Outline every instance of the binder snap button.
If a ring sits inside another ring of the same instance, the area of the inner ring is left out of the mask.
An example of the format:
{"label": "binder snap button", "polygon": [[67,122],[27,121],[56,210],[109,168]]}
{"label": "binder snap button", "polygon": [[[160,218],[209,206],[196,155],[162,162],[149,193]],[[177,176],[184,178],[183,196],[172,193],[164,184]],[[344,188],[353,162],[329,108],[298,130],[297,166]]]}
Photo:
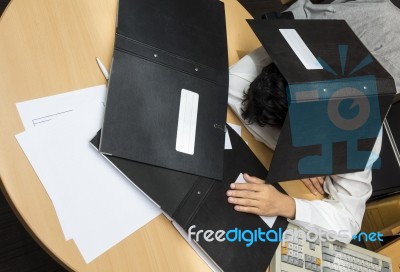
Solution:
{"label": "binder snap button", "polygon": [[228,131],[227,130],[225,125],[214,124],[214,128],[222,130],[224,132]]}

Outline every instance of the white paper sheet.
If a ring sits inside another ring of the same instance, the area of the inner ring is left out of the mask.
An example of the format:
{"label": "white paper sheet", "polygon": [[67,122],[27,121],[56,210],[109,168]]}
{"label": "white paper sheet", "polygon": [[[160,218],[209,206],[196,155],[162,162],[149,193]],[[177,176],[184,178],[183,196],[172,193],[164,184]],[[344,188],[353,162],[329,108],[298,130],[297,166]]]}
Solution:
{"label": "white paper sheet", "polygon": [[98,102],[105,102],[106,98],[106,85],[100,85],[84,89],[64,93],[22,102],[16,104],[18,111],[25,129],[26,130],[45,125],[52,125],[55,121],[59,122],[68,121],[71,115],[76,113],[75,111],[78,107],[85,106],[85,104],[97,101]]}
{"label": "white paper sheet", "polygon": [[226,131],[225,134],[225,142],[224,149],[232,149],[232,145],[230,139],[228,131]]}
{"label": "white paper sheet", "polygon": [[230,123],[227,124],[240,136],[241,136],[241,128],[243,128],[239,125],[234,124]]}
{"label": "white paper sheet", "polygon": [[[26,130],[33,129],[37,127],[50,126],[61,124],[67,126],[74,122],[80,122],[80,117],[83,116],[91,112],[91,108],[99,103],[103,103],[105,106],[106,94],[106,85],[100,85],[92,87],[68,92],[56,95],[49,96],[27,101],[17,103],[16,105],[23,124]],[[62,212],[64,205],[56,205],[54,202],[58,202],[58,199],[52,199],[56,212],[58,217],[66,240],[72,239],[72,231],[70,230],[65,218],[65,212]]]}
{"label": "white paper sheet", "polygon": [[[277,216],[270,217],[266,216],[260,216],[261,219],[271,228],[272,228],[277,218]],[[246,183],[245,179],[244,178],[242,173],[241,173],[236,180],[235,183]]]}
{"label": "white paper sheet", "polygon": [[[62,120],[60,119],[45,126],[37,126],[18,135],[16,137],[53,202],[65,235],[72,238],[75,242],[86,262],[91,261],[160,214],[160,210],[131,184],[88,143],[100,128],[103,118],[104,106],[99,97],[89,102],[83,103],[79,106],[74,106],[74,111]],[[56,108],[55,104],[63,105],[63,100],[46,98],[47,102],[34,102],[19,106],[24,114],[20,117],[29,125],[36,107],[50,105],[47,109]],[[25,105],[29,109],[24,109]]]}
{"label": "white paper sheet", "polygon": [[[225,145],[224,149],[232,149],[232,145],[230,139],[228,131],[226,131],[225,134]],[[240,137],[241,135],[241,127],[240,125],[236,125],[231,123],[227,123],[231,128],[237,132]]]}

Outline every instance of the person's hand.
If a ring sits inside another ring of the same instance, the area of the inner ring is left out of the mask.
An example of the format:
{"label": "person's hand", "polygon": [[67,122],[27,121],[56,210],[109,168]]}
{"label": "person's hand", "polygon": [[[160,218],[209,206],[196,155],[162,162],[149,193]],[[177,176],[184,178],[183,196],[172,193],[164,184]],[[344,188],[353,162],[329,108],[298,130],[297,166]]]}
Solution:
{"label": "person's hand", "polygon": [[231,190],[227,190],[228,202],[234,205],[234,209],[240,212],[251,213],[262,216],[283,216],[287,218],[294,219],[295,215],[295,203],[294,199],[287,195],[283,194],[271,185],[263,183],[264,181],[256,177],[249,176],[248,174],[243,174],[244,178],[247,183],[231,183]]}
{"label": "person's hand", "polygon": [[325,178],[326,177],[317,177],[313,178],[301,179],[301,180],[304,184],[310,191],[312,193],[317,196],[319,194],[323,195],[324,193],[323,186]]}

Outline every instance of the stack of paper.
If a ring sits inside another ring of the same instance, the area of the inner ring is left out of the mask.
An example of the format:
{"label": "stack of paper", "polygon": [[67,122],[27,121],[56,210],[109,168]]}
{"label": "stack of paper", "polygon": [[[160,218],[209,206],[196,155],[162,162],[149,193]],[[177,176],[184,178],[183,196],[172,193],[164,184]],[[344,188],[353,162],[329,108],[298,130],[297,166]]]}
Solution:
{"label": "stack of paper", "polygon": [[19,103],[17,107],[26,131],[15,136],[24,151],[52,201],[61,225],[66,240],[73,239],[86,262],[91,261],[160,214],[160,209],[142,194],[113,167],[90,145],[90,141],[100,128],[103,119],[106,90],[105,86],[99,86],[63,94]]}

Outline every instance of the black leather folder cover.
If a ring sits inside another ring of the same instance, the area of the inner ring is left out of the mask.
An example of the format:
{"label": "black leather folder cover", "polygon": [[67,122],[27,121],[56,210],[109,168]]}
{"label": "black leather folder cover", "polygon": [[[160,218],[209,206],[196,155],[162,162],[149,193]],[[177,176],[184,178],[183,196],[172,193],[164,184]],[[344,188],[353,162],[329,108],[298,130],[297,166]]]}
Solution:
{"label": "black leather folder cover", "polygon": [[399,154],[400,142],[400,101],[391,106],[387,116],[383,128],[383,133],[382,146],[380,154],[381,162],[381,167],[372,171],[373,176],[372,181],[373,192],[370,201],[400,192],[400,158]]}
{"label": "black leather folder cover", "polygon": [[[369,153],[372,149],[384,118],[393,100],[395,92],[395,86],[393,78],[371,54],[354,33],[344,20],[247,20],[250,26],[288,83],[287,89],[289,109],[278,140],[267,178],[268,183],[312,177],[355,172],[364,170],[369,158]],[[307,69],[283,35],[281,30],[294,30],[320,63],[326,63],[322,69]],[[342,118],[347,114],[338,107],[328,114],[328,105],[333,101],[339,105],[345,100],[360,103],[365,96],[368,100],[368,120],[361,125],[356,124],[357,118]],[[342,129],[336,120],[348,119],[353,128]],[[370,77],[375,78],[370,81],[372,86],[360,86]],[[368,55],[372,61],[368,64],[359,66]],[[310,91],[316,95],[299,98],[302,94]],[[350,92],[338,92],[350,89],[354,90],[361,94],[355,95]],[[347,46],[346,53],[340,54],[342,46]],[[301,162],[308,164],[301,171]],[[353,161],[360,162],[354,167]]]}
{"label": "black leather folder cover", "polygon": [[[223,168],[224,129],[228,89],[228,66],[224,4],[216,0],[184,0],[162,1],[153,0],[139,1],[119,0],[118,22],[112,68],[109,82],[107,103],[100,146],[100,151],[107,154],[166,168],[215,179],[221,180]],[[199,95],[194,150],[193,155],[176,151],[177,130],[181,99],[181,93],[183,89]]]}
{"label": "black leather folder cover", "polygon": [[[232,145],[232,150],[224,150],[224,175],[222,182],[214,182],[210,179],[152,166],[112,156],[104,156],[133,183],[149,197],[160,206],[162,210],[172,218],[187,231],[191,225],[196,225],[195,230],[228,230],[236,228],[243,230],[255,230],[260,228],[264,231],[271,230],[260,217],[255,215],[236,212],[231,204],[227,202],[226,192],[230,184],[236,180],[239,174],[244,172],[261,177],[266,176],[267,171],[255,156],[244,141],[229,127],[228,129]],[[215,241],[209,242],[200,239],[198,244],[223,271],[265,271],[269,264],[279,243],[257,242],[247,248],[244,242],[219,242]],[[284,232],[288,223],[286,219],[278,217],[272,228],[278,232],[280,227]],[[98,146],[100,136],[98,134],[92,141],[93,146]],[[277,184],[273,184],[277,189],[284,193],[283,189]]]}

